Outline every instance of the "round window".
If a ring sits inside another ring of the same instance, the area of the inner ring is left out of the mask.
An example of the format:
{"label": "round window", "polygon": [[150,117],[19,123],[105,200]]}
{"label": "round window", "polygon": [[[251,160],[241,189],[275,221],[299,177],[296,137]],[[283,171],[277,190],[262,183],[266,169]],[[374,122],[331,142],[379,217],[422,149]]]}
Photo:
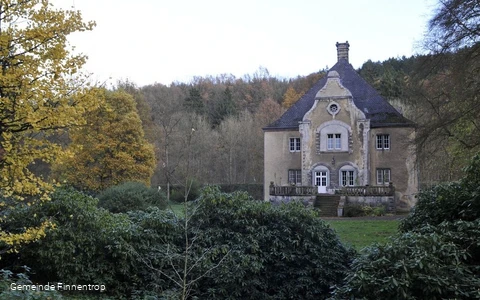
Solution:
{"label": "round window", "polygon": [[328,105],[327,109],[330,114],[334,115],[338,113],[340,108],[338,104],[336,103],[332,103]]}

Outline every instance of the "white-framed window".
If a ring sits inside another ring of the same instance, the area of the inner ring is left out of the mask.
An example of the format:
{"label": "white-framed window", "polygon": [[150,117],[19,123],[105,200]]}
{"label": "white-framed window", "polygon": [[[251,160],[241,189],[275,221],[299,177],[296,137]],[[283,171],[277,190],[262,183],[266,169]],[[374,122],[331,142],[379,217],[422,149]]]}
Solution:
{"label": "white-framed window", "polygon": [[344,186],[354,186],[355,178],[354,174],[355,172],[351,170],[344,170],[342,171],[341,172],[341,185]]}
{"label": "white-framed window", "polygon": [[356,180],[357,172],[356,168],[350,165],[345,165],[339,169],[339,185],[342,186],[355,186],[356,184]]}
{"label": "white-framed window", "polygon": [[388,134],[380,134],[376,136],[376,149],[379,150],[386,150],[390,149],[390,135]]}
{"label": "white-framed window", "polygon": [[350,126],[344,122],[336,120],[332,120],[323,123],[316,129],[317,147],[317,153],[326,152],[349,152],[349,142],[350,136],[352,131]]}
{"label": "white-framed window", "polygon": [[289,183],[295,185],[301,185],[301,170],[299,169],[291,169],[287,171],[289,172],[288,173]]}
{"label": "white-framed window", "polygon": [[391,170],[388,168],[377,168],[376,170],[377,184],[380,185],[388,185],[391,181]]}
{"label": "white-framed window", "polygon": [[340,150],[342,145],[341,140],[341,135],[340,133],[337,133],[333,134],[327,134],[327,150]]}
{"label": "white-framed window", "polygon": [[301,148],[300,138],[290,138],[289,140],[289,144],[290,152],[298,152],[302,149]]}

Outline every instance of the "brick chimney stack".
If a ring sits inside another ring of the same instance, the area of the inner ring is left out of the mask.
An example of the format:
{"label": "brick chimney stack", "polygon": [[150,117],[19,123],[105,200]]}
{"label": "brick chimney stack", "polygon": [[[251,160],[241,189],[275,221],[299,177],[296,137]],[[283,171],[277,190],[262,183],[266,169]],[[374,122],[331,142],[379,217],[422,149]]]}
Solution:
{"label": "brick chimney stack", "polygon": [[337,51],[337,60],[340,61],[340,59],[346,59],[348,63],[349,61],[349,44],[347,40],[345,43],[336,43]]}

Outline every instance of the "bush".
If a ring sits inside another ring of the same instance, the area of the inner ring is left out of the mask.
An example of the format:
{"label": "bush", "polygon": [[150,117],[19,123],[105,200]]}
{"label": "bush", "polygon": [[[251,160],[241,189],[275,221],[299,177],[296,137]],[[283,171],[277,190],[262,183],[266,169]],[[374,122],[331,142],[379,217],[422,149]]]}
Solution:
{"label": "bush", "polygon": [[[37,241],[24,245],[19,249],[19,253],[11,253],[2,255],[2,263],[8,266],[13,270],[23,265],[29,265],[34,272],[31,276],[38,283],[61,282],[75,284],[104,284],[109,294],[119,296],[128,294],[134,285],[141,284],[141,280],[136,276],[138,264],[131,246],[128,242],[135,233],[133,225],[125,214],[113,214],[106,210],[97,208],[98,200],[82,193],[69,188],[56,190],[49,201],[37,203],[33,205],[14,209],[8,215],[7,219],[3,220],[2,228],[10,232],[21,232],[22,228],[35,226],[48,219],[56,226],[48,229],[45,237]],[[124,281],[129,282],[127,286]]]}
{"label": "bush", "polygon": [[99,202],[99,206],[109,210],[110,212],[119,213],[135,210],[144,210],[148,207],[153,206],[159,207],[161,209],[165,209],[167,205],[164,193],[159,191],[156,189],[146,187],[143,183],[137,182],[127,182],[125,183],[111,187],[105,190],[98,195]]}
{"label": "bush", "polygon": [[437,225],[445,221],[454,221],[458,220],[473,221],[480,218],[480,156],[478,153],[471,161],[469,166],[464,169],[465,175],[459,182],[440,184],[420,193],[415,207],[408,217],[403,220],[399,226],[400,231],[405,232],[423,227],[425,225]]}
{"label": "bush", "polygon": [[365,210],[364,210],[362,205],[349,203],[344,206],[344,216],[347,217],[361,217],[366,215]]}
{"label": "bush", "polygon": [[[170,189],[172,190],[171,191],[170,200],[174,202],[181,203],[185,201],[185,187],[179,186],[175,186]],[[197,181],[193,180],[191,183],[190,189],[189,189],[187,197],[187,201],[191,201],[195,200],[200,196],[201,190],[201,186]]]}
{"label": "bush", "polygon": [[[425,229],[423,233],[407,233],[400,235],[385,245],[376,245],[366,249],[363,255],[359,256],[353,263],[351,272],[346,278],[345,284],[337,289],[334,294],[336,299],[478,299],[480,295],[480,279],[478,275],[479,269],[468,264],[469,255],[467,251],[453,242],[449,236],[433,228]],[[476,238],[480,238],[479,231],[477,226]]]}
{"label": "bush", "polygon": [[465,171],[465,175],[459,182],[442,184],[421,193],[417,205],[413,211],[401,224],[398,235],[391,242],[384,246],[377,245],[367,249],[363,255],[357,258],[353,264],[351,273],[347,276],[345,284],[336,290],[335,297],[339,299],[353,298],[376,299],[480,299],[480,293],[480,158],[477,154]]}
{"label": "bush", "polygon": [[253,199],[258,200],[264,200],[264,185],[262,184],[222,184],[220,185],[219,186],[221,191],[225,193],[232,193],[238,191],[244,191],[248,193]]}
{"label": "bush", "polygon": [[39,291],[35,290],[19,290],[15,287],[22,285],[33,285],[33,282],[29,278],[28,273],[30,272],[30,268],[23,266],[24,272],[15,274],[9,270],[0,269],[0,299],[28,299],[43,300],[47,300],[64,299],[56,290],[43,290]]}
{"label": "bush", "polygon": [[[331,228],[321,220],[315,210],[305,208],[302,204],[294,203],[274,207],[267,202],[254,201],[245,193],[240,192],[229,194],[223,193],[216,187],[206,187],[198,201],[190,223],[194,229],[195,245],[202,249],[210,249],[208,260],[214,264],[223,258],[222,263],[198,282],[194,295],[203,298],[272,299],[300,298],[305,299],[323,299],[327,297],[331,286],[340,283],[345,275],[352,255],[341,243]],[[199,270],[197,276],[203,273],[211,264]],[[205,251],[199,251],[203,256]]]}

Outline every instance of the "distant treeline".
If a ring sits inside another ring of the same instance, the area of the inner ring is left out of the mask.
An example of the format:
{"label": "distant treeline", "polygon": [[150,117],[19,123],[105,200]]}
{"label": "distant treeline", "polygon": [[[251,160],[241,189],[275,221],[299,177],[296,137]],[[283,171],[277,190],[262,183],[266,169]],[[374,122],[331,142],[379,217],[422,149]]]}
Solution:
{"label": "distant treeline", "polygon": [[[316,82],[326,74],[326,70],[291,79],[271,77],[267,69],[261,68],[255,73],[238,78],[232,75],[197,77],[189,83],[173,83],[169,86],[157,84],[138,87],[128,82],[119,83],[118,87],[134,95],[147,139],[155,145],[158,163],[152,182],[155,185],[168,183],[177,184],[184,182],[187,174],[200,183],[263,183],[263,127],[276,119]],[[417,141],[422,182],[455,180],[465,162],[478,148],[480,139],[478,131],[479,109],[469,112],[464,109],[480,107],[475,101],[479,101],[465,85],[478,83],[478,76],[473,76],[474,65],[470,64],[472,52],[478,51],[477,47],[470,47],[451,53],[393,58],[380,62],[367,61],[356,71],[372,86],[406,116],[418,124]],[[470,95],[462,95],[461,89]]]}

